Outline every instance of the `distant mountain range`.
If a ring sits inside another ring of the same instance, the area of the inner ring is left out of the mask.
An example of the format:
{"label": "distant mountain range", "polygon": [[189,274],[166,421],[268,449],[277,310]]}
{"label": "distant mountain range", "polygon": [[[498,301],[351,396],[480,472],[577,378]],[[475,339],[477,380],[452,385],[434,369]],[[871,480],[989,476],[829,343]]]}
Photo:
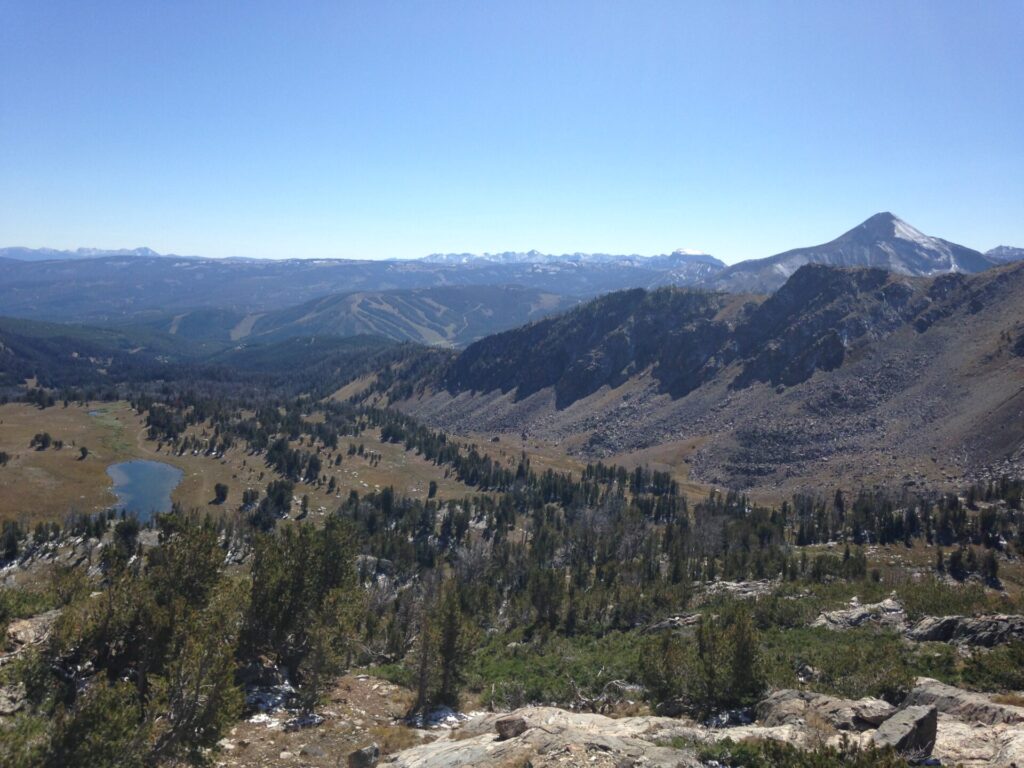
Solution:
{"label": "distant mountain range", "polygon": [[631,255],[618,255],[598,253],[577,253],[559,255],[547,254],[534,250],[526,252],[511,252],[475,254],[465,253],[431,254],[421,259],[426,262],[441,264],[477,264],[481,263],[510,264],[533,264],[572,263],[584,265],[591,264],[631,264],[641,267],[649,267],[678,261],[707,264],[713,267],[724,268],[724,263],[707,253],[685,249],[677,249],[670,254],[653,256]]}
{"label": "distant mountain range", "polygon": [[63,321],[118,322],[153,315],[175,314],[200,309],[227,310],[243,314],[271,312],[340,293],[360,293],[447,287],[512,286],[574,298],[586,298],[627,287],[650,287],[667,284],[694,285],[725,267],[712,258],[681,253],[649,258],[627,257],[608,260],[497,263],[485,260],[451,264],[419,260],[394,261],[213,259],[120,254],[77,259],[31,261],[3,258],[0,250],[0,315]]}
{"label": "distant mountain range", "polygon": [[116,249],[80,248],[73,250],[61,250],[46,248],[35,249],[23,247],[6,247],[0,249],[0,258],[5,258],[26,261],[39,261],[85,259],[89,259],[108,256],[129,256],[152,257],[162,255],[151,249],[146,247],[131,249]]}
{"label": "distant mountain range", "polygon": [[690,286],[733,293],[766,294],[776,290],[805,263],[844,267],[876,267],[901,275],[924,277],[953,272],[974,273],[1024,257],[1024,249],[1001,246],[985,254],[923,233],[890,213],[879,213],[831,242],[727,266],[712,255],[684,250],[653,256],[572,253],[558,256],[533,251],[490,254],[435,254],[418,260],[263,259],[215,259],[157,254],[149,248],[111,251],[86,248],[71,250],[0,248],[0,315],[40,320],[125,326],[137,323],[175,335],[215,342],[266,341],[305,335],[379,334],[395,340],[456,346],[566,308],[582,300],[622,289]]}

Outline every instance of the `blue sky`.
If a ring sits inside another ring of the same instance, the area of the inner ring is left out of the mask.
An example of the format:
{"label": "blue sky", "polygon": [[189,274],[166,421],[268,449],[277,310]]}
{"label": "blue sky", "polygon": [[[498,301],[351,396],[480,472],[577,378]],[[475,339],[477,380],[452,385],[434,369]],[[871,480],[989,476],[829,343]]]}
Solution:
{"label": "blue sky", "polygon": [[521,250],[659,253],[682,247],[706,250],[730,262],[828,240],[879,210],[891,210],[922,230],[984,250],[999,244],[1024,245],[1024,2],[1005,2],[470,2],[64,2],[0,0],[0,245],[134,247],[208,256],[417,257],[431,252]]}

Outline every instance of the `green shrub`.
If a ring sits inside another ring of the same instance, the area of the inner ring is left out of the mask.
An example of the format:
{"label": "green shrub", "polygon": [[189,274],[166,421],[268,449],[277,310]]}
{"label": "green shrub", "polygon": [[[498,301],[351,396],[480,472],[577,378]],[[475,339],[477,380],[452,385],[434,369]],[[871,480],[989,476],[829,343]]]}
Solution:
{"label": "green shrub", "polygon": [[875,696],[897,704],[910,689],[913,681],[910,658],[913,651],[896,634],[868,629],[835,632],[822,628],[777,629],[763,633],[763,663],[768,683],[773,687],[786,688],[797,686],[796,669],[806,663],[818,671],[818,676],[810,684],[815,690],[847,698]]}
{"label": "green shrub", "polygon": [[527,643],[511,642],[519,638],[514,635],[494,636],[473,653],[467,665],[466,676],[469,689],[481,693],[485,703],[495,707],[512,708],[531,703],[570,705],[578,702],[578,696],[599,697],[611,681],[620,680],[635,682],[640,679],[640,637],[635,633],[612,632],[602,637],[580,636],[568,638],[553,635]]}
{"label": "green shrub", "polygon": [[965,663],[962,672],[962,679],[968,686],[979,690],[1004,692],[1024,690],[1024,642],[1014,642],[986,651],[978,651]]}
{"label": "green shrub", "polygon": [[766,687],[760,661],[760,642],[748,606],[738,602],[723,605],[719,615],[704,614],[692,640],[667,634],[648,642],[642,658],[644,680],[650,698],[659,704],[681,700],[687,709],[701,717],[729,708],[753,705]]}
{"label": "green shrub", "polygon": [[934,578],[930,578],[919,582],[909,582],[897,588],[897,593],[907,612],[909,618],[914,621],[926,616],[972,615],[978,613],[988,613],[1004,611],[1008,609],[1006,598],[991,591],[978,584],[952,585]]}
{"label": "green shrub", "polygon": [[802,750],[787,744],[775,741],[754,741],[734,742],[728,739],[716,744],[704,746],[699,751],[700,760],[707,762],[714,760],[723,766],[749,768],[905,768],[907,761],[891,750],[860,749],[855,746],[840,748],[823,747],[810,750]]}

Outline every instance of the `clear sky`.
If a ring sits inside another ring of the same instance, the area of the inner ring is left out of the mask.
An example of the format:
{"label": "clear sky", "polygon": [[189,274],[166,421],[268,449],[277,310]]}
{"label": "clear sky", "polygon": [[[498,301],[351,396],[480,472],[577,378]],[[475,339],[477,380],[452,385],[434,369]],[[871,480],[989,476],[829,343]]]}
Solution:
{"label": "clear sky", "polygon": [[925,232],[984,250],[1001,243],[1024,247],[1024,1],[649,2],[637,1],[304,2],[0,0],[0,245],[134,247],[208,256],[417,257],[433,252],[528,250],[654,254],[682,247],[706,250],[730,262],[829,240],[877,211],[890,210]]}

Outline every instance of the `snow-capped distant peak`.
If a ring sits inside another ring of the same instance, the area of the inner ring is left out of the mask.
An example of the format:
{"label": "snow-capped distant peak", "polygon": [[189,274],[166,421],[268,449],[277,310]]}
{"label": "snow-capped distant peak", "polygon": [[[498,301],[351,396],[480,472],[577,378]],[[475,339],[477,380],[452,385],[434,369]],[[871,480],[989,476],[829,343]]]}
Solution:
{"label": "snow-capped distant peak", "polygon": [[701,250],[684,248],[680,248],[673,251],[671,255],[686,256],[706,256],[711,255],[706,252]]}

